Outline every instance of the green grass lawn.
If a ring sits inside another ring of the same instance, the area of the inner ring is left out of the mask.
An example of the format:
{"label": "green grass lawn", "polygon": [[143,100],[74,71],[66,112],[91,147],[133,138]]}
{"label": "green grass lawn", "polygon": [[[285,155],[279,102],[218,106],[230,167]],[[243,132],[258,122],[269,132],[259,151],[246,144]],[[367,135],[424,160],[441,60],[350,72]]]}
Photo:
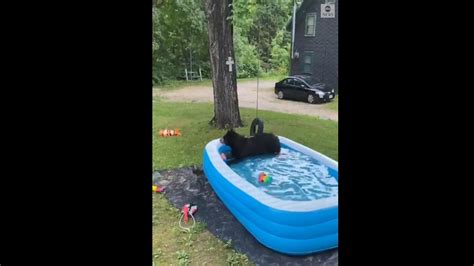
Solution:
{"label": "green grass lawn", "polygon": [[[210,141],[224,135],[226,131],[213,128],[208,124],[213,115],[213,104],[205,103],[187,103],[165,102],[156,97],[153,101],[153,170],[159,170],[194,165],[201,165],[204,146]],[[200,224],[192,233],[184,233],[179,230],[177,223],[179,216],[179,210],[175,209],[161,194],[153,194],[153,245],[154,261],[156,265],[186,265],[186,261],[193,265],[244,265],[251,264],[246,257],[235,252],[228,243],[224,243],[216,238],[205,229],[205,225]],[[318,151],[336,160],[338,159],[338,126],[337,122],[319,119],[315,117],[300,115],[293,115],[268,111],[259,111],[259,117],[265,121],[265,132],[272,132],[278,135],[284,136]],[[255,110],[251,109],[241,108],[241,117],[244,123],[244,127],[235,130],[244,135],[249,135],[249,126],[255,115]],[[182,137],[159,137],[158,131],[165,128],[180,128]]]}
{"label": "green grass lawn", "polygon": [[325,104],[326,106],[326,108],[330,109],[328,110],[338,111],[338,96],[337,94],[333,101],[330,102]]}
{"label": "green grass lawn", "polygon": [[[206,103],[186,103],[166,102],[155,99],[153,105],[153,169],[166,169],[201,164],[204,146],[211,140],[224,136],[225,131],[212,128],[208,123],[213,115],[213,105]],[[338,141],[337,122],[319,119],[315,117],[280,113],[260,110],[259,117],[264,120],[265,132],[271,132],[291,139],[316,150],[336,160],[338,159],[337,141]],[[241,115],[245,127],[236,129],[237,133],[248,135],[250,125],[255,115],[255,110],[241,107]],[[173,129],[179,128],[183,136],[163,138],[158,136],[158,131],[165,128]]]}
{"label": "green grass lawn", "polygon": [[223,242],[212,235],[209,231],[205,230],[205,224],[198,222],[190,232],[181,231],[177,224],[181,211],[173,207],[163,195],[153,193],[153,239],[152,243],[153,249],[153,265],[249,265],[253,265],[246,256],[233,250],[231,242]]}

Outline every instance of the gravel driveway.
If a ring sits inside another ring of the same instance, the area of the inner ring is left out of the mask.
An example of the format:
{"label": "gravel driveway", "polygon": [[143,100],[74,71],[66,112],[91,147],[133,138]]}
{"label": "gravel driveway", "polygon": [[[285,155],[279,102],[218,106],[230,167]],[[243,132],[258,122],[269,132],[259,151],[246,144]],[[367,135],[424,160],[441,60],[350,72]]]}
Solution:
{"label": "gravel driveway", "polygon": [[[279,100],[274,93],[274,81],[259,81],[259,110],[267,110],[286,113],[301,114],[319,117],[323,119],[328,119],[338,121],[338,111],[329,110],[324,104],[311,104],[288,100]],[[173,90],[161,90],[158,88],[153,88],[153,96],[159,96],[169,101],[194,102],[213,102],[213,90],[212,86],[188,86],[181,89]],[[257,85],[256,81],[246,81],[244,82],[238,82],[237,86],[239,102],[239,107],[255,108],[256,106]]]}

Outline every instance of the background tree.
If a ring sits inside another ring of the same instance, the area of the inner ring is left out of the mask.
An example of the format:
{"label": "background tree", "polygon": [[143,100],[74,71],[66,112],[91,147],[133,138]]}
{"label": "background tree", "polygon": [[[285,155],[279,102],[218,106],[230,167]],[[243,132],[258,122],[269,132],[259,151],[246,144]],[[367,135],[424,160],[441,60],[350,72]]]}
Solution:
{"label": "background tree", "polygon": [[271,61],[272,41],[276,36],[279,30],[284,32],[284,27],[289,19],[288,0],[258,0],[255,15],[253,15],[254,20],[250,28],[248,35],[249,42],[256,47],[261,61],[261,66],[263,70],[268,71],[272,68],[270,62]]}
{"label": "background tree", "polygon": [[[153,85],[161,84],[184,76],[184,68],[190,69],[190,51],[192,52],[193,64],[193,71],[201,66],[204,78],[210,78],[211,72],[208,39],[208,27],[205,13],[204,0],[153,0]],[[263,71],[269,74],[287,74],[289,70],[288,59],[282,56],[286,50],[287,58],[289,54],[290,33],[286,32],[285,27],[291,16],[293,0],[233,0],[232,9],[233,36],[234,40],[237,77],[255,77],[258,72],[258,58],[260,58]]]}
{"label": "background tree", "polygon": [[202,0],[155,0],[161,3],[153,7],[153,58],[153,80],[154,84],[160,84],[169,80],[173,80],[184,76],[184,68],[190,69],[190,50],[192,54],[193,70],[198,67],[202,68],[209,78],[210,68],[207,29],[207,25]]}

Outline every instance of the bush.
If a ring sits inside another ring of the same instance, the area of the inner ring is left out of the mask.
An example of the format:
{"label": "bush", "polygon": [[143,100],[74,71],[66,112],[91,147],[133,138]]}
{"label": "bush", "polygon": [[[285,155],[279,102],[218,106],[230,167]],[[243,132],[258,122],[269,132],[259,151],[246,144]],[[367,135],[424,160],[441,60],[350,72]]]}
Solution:
{"label": "bush", "polygon": [[237,78],[242,78],[255,77],[258,72],[258,66],[259,64],[255,46],[248,43],[248,40],[237,35],[239,33],[235,33],[236,37],[234,38],[236,59],[237,71]]}
{"label": "bush", "polygon": [[282,74],[287,73],[289,67],[290,49],[290,44],[285,37],[286,37],[283,31],[279,31],[276,37],[272,40],[271,63],[271,68],[277,72],[277,73]]}

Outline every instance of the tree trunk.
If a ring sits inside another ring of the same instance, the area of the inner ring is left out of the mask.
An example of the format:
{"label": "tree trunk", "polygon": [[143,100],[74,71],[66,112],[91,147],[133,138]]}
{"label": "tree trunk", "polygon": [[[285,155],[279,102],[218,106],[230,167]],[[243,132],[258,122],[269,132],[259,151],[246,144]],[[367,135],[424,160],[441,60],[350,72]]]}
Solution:
{"label": "tree trunk", "polygon": [[[242,126],[238,104],[238,99],[236,81],[236,72],[233,41],[233,26],[231,17],[232,13],[232,0],[205,0],[205,6],[208,23],[209,48],[210,54],[210,59],[212,67],[212,79],[214,95],[214,121],[217,128],[221,129],[238,127]],[[230,64],[232,71],[229,71],[229,65],[226,63],[229,57],[233,60],[234,64]]]}

